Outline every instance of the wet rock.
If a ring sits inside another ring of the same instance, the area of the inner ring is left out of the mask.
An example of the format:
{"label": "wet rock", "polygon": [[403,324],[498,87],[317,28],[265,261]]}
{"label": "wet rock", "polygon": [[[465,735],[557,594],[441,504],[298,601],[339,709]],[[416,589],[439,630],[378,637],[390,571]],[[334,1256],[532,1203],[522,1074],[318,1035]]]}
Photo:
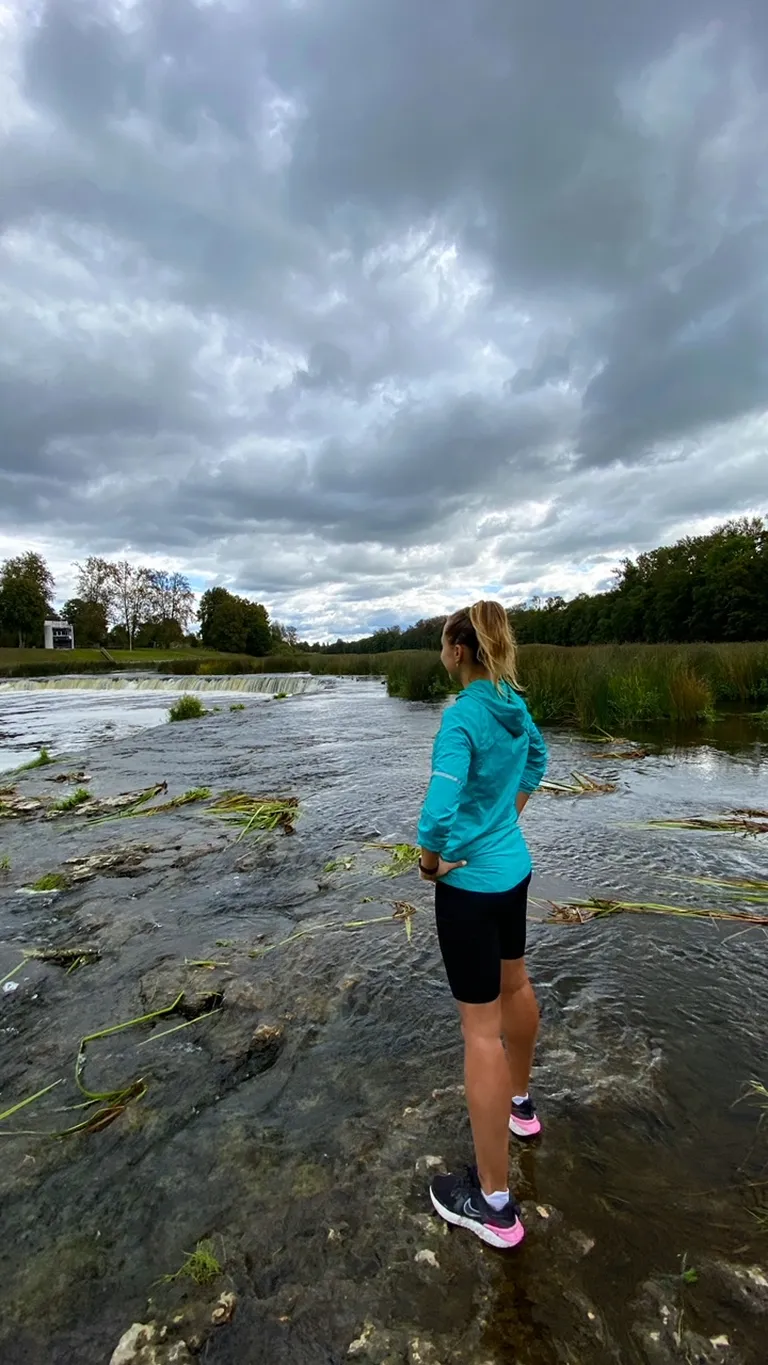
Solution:
{"label": "wet rock", "polygon": [[181,995],[184,995],[178,1007],[178,1013],[187,1018],[194,1018],[215,1008],[222,1003],[228,978],[219,971],[202,968],[190,968],[177,961],[169,961],[159,964],[143,976],[140,983],[140,991],[143,1007],[147,1013],[168,1007]]}
{"label": "wet rock", "polygon": [[415,1171],[418,1176],[425,1177],[431,1176],[438,1172],[444,1172],[446,1168],[444,1158],[437,1156],[428,1154],[423,1156],[418,1159],[415,1165]]}
{"label": "wet rock", "polygon": [[420,1214],[412,1215],[410,1220],[415,1227],[425,1236],[439,1236],[444,1237],[448,1235],[448,1226],[446,1222],[440,1218],[436,1217],[434,1213],[424,1213]]}
{"label": "wet rock", "polygon": [[260,1070],[264,1070],[274,1065],[284,1045],[284,1035],[283,1030],[279,1025],[262,1024],[255,1031],[251,1039],[249,1054],[250,1058],[260,1061]]}
{"label": "wet rock", "polygon": [[236,977],[227,983],[226,993],[228,1006],[235,1009],[261,1012],[265,1007],[263,991],[258,989],[252,982],[240,977]]}
{"label": "wet rock", "polygon": [[292,1183],[292,1192],[295,1198],[306,1199],[325,1193],[329,1185],[329,1173],[321,1166],[307,1161],[296,1168]]}
{"label": "wet rock", "polygon": [[155,851],[153,846],[144,844],[123,846],[109,850],[97,851],[84,857],[71,857],[64,862],[65,875],[70,883],[81,883],[89,880],[98,875],[125,876],[134,875],[148,855]]}
{"label": "wet rock", "polygon": [[714,1297],[738,1310],[760,1315],[768,1313],[768,1270],[756,1265],[748,1266],[732,1264],[724,1261],[704,1263],[703,1272],[706,1276],[708,1288]]}
{"label": "wet rock", "polygon": [[178,1340],[168,1340],[167,1328],[161,1328],[154,1324],[143,1324],[135,1323],[124,1334],[110,1359],[110,1365],[191,1365],[192,1357],[185,1343]]}
{"label": "wet rock", "polygon": [[391,1333],[385,1331],[369,1321],[365,1323],[362,1332],[348,1347],[347,1354],[349,1358],[369,1362],[373,1365],[405,1365],[406,1356],[403,1350],[398,1347]]}
{"label": "wet rock", "polygon": [[743,1365],[743,1357],[731,1344],[727,1335],[714,1328],[709,1338],[692,1329],[686,1319],[685,1302],[673,1284],[649,1281],[643,1285],[640,1297],[635,1305],[639,1317],[632,1325],[631,1331],[647,1365]]}
{"label": "wet rock", "polygon": [[270,1070],[276,1063],[283,1049],[285,1041],[283,1028],[279,1025],[265,1022],[254,1030],[252,1017],[230,1010],[230,998],[227,990],[227,1016],[220,1016],[219,1028],[210,1040],[210,1049],[217,1060],[226,1064],[230,1083],[237,1084]]}
{"label": "wet rock", "polygon": [[211,1315],[211,1322],[217,1325],[222,1325],[231,1321],[237,1304],[237,1297],[232,1291],[224,1291],[214,1306]]}
{"label": "wet rock", "polygon": [[408,1344],[408,1352],[407,1357],[408,1365],[441,1365],[436,1348],[428,1338],[418,1337],[412,1339]]}

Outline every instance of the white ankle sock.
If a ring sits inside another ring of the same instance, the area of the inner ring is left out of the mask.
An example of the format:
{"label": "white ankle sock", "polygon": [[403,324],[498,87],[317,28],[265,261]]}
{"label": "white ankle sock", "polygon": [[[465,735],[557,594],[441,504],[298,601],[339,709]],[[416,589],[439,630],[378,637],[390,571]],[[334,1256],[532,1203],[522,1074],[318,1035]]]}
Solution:
{"label": "white ankle sock", "polygon": [[483,1195],[485,1201],[494,1211],[499,1212],[506,1206],[509,1201],[509,1189],[502,1191],[497,1191],[493,1193]]}
{"label": "white ankle sock", "polygon": [[512,1096],[513,1104],[520,1105],[528,1100],[529,1096],[528,1092],[523,1096]]}

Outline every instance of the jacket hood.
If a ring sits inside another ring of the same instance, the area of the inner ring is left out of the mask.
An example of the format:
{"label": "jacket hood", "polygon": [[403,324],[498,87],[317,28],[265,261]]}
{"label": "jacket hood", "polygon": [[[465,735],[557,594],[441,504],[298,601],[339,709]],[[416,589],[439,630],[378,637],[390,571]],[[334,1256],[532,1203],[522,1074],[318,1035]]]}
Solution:
{"label": "jacket hood", "polygon": [[519,735],[521,731],[521,702],[518,695],[508,682],[502,682],[499,688],[489,680],[479,680],[470,684],[460,695],[457,704],[466,699],[471,700],[487,709],[499,723],[511,734]]}

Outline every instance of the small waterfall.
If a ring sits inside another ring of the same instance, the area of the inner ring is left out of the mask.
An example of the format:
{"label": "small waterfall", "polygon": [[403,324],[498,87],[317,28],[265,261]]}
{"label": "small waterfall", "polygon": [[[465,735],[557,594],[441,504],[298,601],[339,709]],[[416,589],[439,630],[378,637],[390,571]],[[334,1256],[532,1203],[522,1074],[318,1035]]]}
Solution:
{"label": "small waterfall", "polygon": [[20,678],[0,681],[0,694],[11,692],[64,691],[83,690],[106,692],[157,692],[248,693],[272,696],[282,693],[290,696],[301,695],[333,682],[331,678],[319,678],[307,673],[282,674],[206,675],[122,675],[118,674],[64,675],[47,678]]}

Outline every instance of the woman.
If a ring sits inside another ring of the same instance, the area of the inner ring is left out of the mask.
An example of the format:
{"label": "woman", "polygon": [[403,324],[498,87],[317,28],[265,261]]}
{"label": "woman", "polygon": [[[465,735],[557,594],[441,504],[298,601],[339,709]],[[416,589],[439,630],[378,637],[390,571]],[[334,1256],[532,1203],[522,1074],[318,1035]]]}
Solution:
{"label": "woman", "polygon": [[523,1139],[542,1131],[528,1089],[540,1013],[524,964],[527,897],[532,865],[518,819],[546,769],[546,747],[519,692],[515,644],[504,607],[484,600],[448,618],[442,637],[442,664],[463,689],[453,707],[447,708],[434,744],[432,774],[418,829],[421,877],[436,884],[436,914],[438,937],[450,987],[459,1007],[465,1045],[465,1087],[477,1163],[463,1174],[436,1176],[429,1189],[435,1210],[450,1223],[467,1228],[493,1247],[511,1248],[524,1238],[519,1207],[508,1189],[508,1129]]}

